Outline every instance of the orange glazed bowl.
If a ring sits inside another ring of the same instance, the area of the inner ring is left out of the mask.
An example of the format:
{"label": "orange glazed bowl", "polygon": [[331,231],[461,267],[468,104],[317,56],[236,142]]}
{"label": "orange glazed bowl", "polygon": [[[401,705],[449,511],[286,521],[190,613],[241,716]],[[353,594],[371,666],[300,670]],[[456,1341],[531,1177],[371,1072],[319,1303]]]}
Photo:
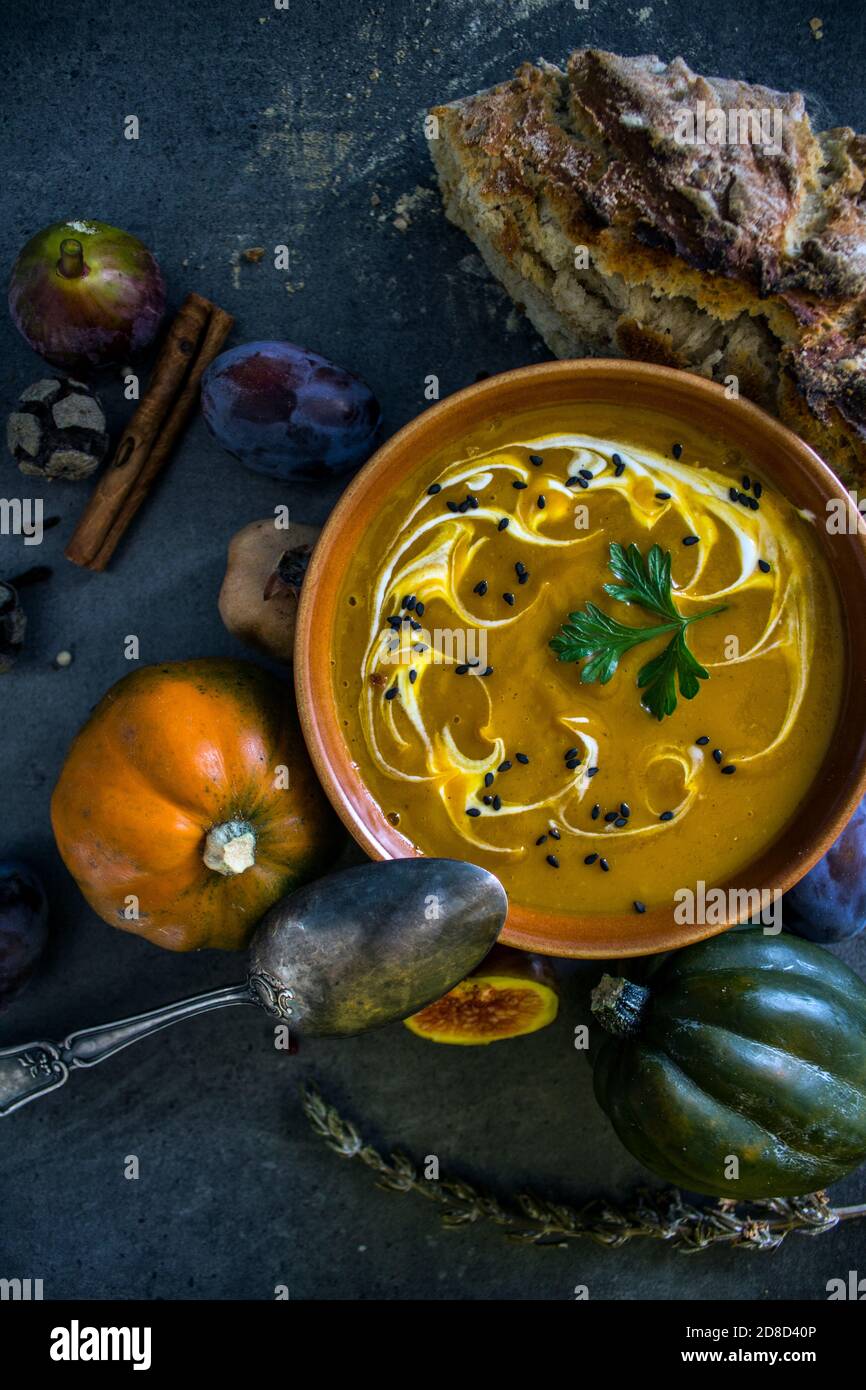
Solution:
{"label": "orange glazed bowl", "polygon": [[[554,956],[605,958],[649,954],[677,948],[716,934],[750,915],[748,894],[786,892],[819,860],[839,835],[866,791],[866,538],[848,493],[816,453],[774,418],[704,378],[667,368],[620,360],[586,359],[544,363],[488,378],[436,404],[395,434],[358,473],[334,508],[315,549],[302,589],[295,648],[295,683],[301,721],[308,749],[328,797],[358,844],[374,859],[406,857],[423,853],[389,819],[366,786],[346,740],[333,685],[340,658],[336,642],[338,606],[348,563],[389,497],[427,461],[453,445],[456,457],[462,443],[491,422],[551,409],[609,406],[618,410],[652,412],[676,439],[685,428],[744,454],[780,494],[816,519],[814,533],[839,599],[844,645],[840,712],[826,755],[808,792],[771,845],[721,888],[729,905],[720,921],[684,923],[675,920],[673,903],[628,913],[556,911],[512,900],[501,941],[519,948]],[[823,524],[829,504],[852,518],[840,533]],[[700,863],[683,868],[691,882],[701,879]]]}

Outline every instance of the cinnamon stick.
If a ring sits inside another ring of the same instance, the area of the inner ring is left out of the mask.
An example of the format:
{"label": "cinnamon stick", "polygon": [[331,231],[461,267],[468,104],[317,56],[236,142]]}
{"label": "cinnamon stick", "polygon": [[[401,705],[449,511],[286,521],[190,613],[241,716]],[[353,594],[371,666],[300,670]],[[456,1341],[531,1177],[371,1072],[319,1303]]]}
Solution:
{"label": "cinnamon stick", "polygon": [[147,390],[122,437],[111,463],[103,474],[64,552],[72,562],[93,570],[104,571],[119,542],[169,458],[172,449],[195,404],[203,372],[219,352],[233,323],[233,318],[201,296],[190,293],[170,327],[162,347]]}

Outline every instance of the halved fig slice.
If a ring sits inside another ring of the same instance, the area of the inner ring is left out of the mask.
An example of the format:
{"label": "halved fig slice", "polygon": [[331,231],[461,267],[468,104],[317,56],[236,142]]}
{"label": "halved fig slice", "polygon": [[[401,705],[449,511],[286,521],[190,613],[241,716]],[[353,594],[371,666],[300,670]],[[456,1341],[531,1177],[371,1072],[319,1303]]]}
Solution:
{"label": "halved fig slice", "polygon": [[470,975],[440,999],[404,1021],[406,1027],[419,1036],[438,1043],[465,1045],[481,1045],[534,1032],[554,1021],[558,1010],[558,990],[554,974],[546,958],[497,945]]}

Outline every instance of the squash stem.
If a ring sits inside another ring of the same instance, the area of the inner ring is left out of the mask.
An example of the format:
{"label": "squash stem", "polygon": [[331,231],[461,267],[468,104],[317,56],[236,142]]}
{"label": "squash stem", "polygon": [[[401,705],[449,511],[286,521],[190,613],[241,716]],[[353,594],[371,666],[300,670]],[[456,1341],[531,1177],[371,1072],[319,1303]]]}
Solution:
{"label": "squash stem", "polygon": [[650,989],[621,978],[605,974],[591,993],[591,1010],[594,1017],[608,1032],[621,1037],[633,1036],[639,1031],[650,995]]}
{"label": "squash stem", "polygon": [[256,838],[254,829],[248,822],[238,820],[223,823],[212,828],[206,837],[203,855],[204,864],[210,869],[226,877],[238,875],[253,867],[256,861]]}

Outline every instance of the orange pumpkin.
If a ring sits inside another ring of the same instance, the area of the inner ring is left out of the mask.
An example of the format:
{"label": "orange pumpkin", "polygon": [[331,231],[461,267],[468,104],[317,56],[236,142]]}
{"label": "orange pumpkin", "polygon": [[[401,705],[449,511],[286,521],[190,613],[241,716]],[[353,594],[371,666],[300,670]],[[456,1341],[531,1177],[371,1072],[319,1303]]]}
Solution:
{"label": "orange pumpkin", "polygon": [[293,708],[290,691],[264,670],[245,662],[206,658],[137,669],[109,690],[73,743],[52,798],[52,823],[60,854],[92,908],[107,922],[172,950],[244,948],[262,914],[283,895],[322,872],[340,844],[341,831],[310,764]]}

